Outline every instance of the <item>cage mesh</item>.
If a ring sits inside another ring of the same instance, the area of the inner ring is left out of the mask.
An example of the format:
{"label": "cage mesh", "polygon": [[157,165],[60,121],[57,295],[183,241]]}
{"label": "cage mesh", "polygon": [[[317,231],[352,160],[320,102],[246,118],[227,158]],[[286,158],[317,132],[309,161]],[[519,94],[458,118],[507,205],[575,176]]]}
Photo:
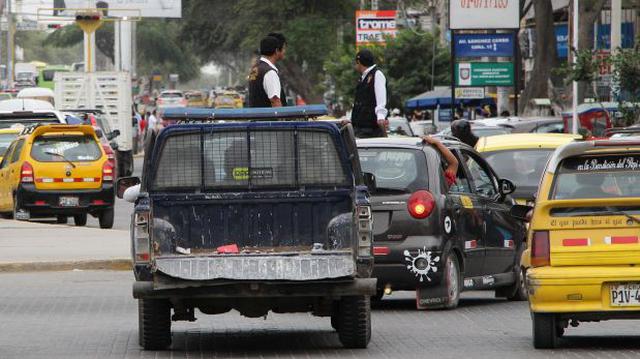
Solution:
{"label": "cage mesh", "polygon": [[155,178],[154,187],[157,188],[189,187],[201,187],[201,179],[200,134],[188,134],[178,135],[168,138],[163,147],[158,166]]}
{"label": "cage mesh", "polygon": [[299,167],[299,182],[303,185],[315,185],[346,184],[346,178],[336,147],[328,133],[316,131],[301,131],[298,135]]}

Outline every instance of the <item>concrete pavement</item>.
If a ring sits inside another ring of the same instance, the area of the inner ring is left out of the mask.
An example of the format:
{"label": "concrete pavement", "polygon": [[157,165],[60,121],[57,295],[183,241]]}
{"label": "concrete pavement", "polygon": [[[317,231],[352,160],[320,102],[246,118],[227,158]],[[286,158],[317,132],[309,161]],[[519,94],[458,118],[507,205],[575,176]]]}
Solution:
{"label": "concrete pavement", "polygon": [[85,269],[130,269],[130,249],[129,230],[108,230],[83,227],[74,227],[66,225],[47,224],[9,220],[0,220],[0,272]]}

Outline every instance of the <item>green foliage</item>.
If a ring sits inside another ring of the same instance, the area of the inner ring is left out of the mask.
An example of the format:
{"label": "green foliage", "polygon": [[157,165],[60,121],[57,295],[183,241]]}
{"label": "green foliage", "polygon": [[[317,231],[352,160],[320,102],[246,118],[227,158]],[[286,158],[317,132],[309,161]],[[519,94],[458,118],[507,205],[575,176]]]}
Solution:
{"label": "green foliage", "polygon": [[640,44],[637,44],[635,48],[631,49],[619,49],[611,58],[611,63],[614,69],[613,75],[616,85],[616,89],[620,110],[625,125],[631,125],[637,123],[640,119]]}
{"label": "green foliage", "polygon": [[605,60],[598,57],[596,50],[580,50],[576,52],[576,62],[571,64],[571,66],[568,70],[568,74],[567,81],[571,82],[574,81],[581,82],[581,81],[590,83],[596,79],[598,75],[598,70]]}
{"label": "green foliage", "polygon": [[[428,34],[420,35],[408,30],[399,32],[395,39],[388,39],[387,46],[370,48],[376,56],[378,64],[384,72],[387,78],[390,98],[389,106],[402,108],[407,99],[430,89],[432,81],[431,70],[431,64],[435,40],[435,68],[433,82],[434,86],[446,85],[450,84],[450,54],[448,48],[438,44],[438,34]],[[325,62],[325,69],[331,83],[335,84],[335,93],[334,100],[347,109],[353,103],[354,89],[358,80],[358,75],[354,69],[355,47],[351,44],[345,45],[333,52]]]}
{"label": "green foliage", "polygon": [[70,64],[74,62],[82,61],[82,50],[80,45],[72,46],[68,48],[60,48],[52,46],[46,41],[47,37],[46,33],[37,31],[20,31],[16,33],[15,41],[24,51],[24,62],[37,61],[42,61],[53,64]]}

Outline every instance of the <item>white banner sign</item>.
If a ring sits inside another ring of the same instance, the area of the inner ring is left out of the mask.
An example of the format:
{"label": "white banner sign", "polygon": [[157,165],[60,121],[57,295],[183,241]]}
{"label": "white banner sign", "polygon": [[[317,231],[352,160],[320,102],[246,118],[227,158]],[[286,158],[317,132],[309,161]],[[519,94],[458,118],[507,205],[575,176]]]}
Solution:
{"label": "white banner sign", "polygon": [[482,87],[467,87],[463,88],[455,88],[455,97],[461,99],[484,99],[485,97],[485,89]]}
{"label": "white banner sign", "polygon": [[[102,8],[104,7],[115,10],[107,14],[110,16],[118,17],[127,16],[132,16],[139,11],[140,17],[167,18],[181,18],[181,11],[182,9],[181,0],[63,0],[64,7],[68,9],[97,8]],[[61,7],[58,1],[55,1],[55,7]]]}
{"label": "white banner sign", "polygon": [[519,0],[450,0],[450,29],[454,30],[469,29],[516,29],[520,27],[519,10]]}

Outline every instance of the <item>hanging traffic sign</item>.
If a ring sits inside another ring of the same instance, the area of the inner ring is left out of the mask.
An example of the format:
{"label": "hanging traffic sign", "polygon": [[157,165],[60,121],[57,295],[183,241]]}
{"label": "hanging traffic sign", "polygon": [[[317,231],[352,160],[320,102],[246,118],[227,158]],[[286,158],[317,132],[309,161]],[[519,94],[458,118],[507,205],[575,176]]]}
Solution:
{"label": "hanging traffic sign", "polygon": [[455,53],[456,57],[510,57],[514,56],[514,51],[515,33],[502,33],[500,34],[458,34],[455,38]]}
{"label": "hanging traffic sign", "polygon": [[467,63],[457,63],[455,66],[455,78],[456,86],[514,86],[514,66],[512,62],[471,62]]}

